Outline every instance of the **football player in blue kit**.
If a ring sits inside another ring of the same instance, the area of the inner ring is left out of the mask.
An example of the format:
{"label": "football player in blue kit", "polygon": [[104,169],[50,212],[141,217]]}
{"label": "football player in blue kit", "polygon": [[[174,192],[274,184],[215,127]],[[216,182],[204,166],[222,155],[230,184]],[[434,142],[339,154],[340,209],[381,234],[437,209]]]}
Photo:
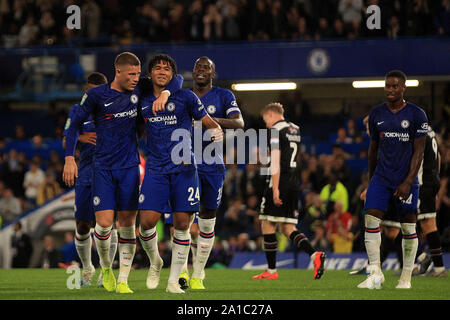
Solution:
{"label": "football player in blue kit", "polygon": [[142,245],[148,256],[151,264],[146,283],[149,290],[157,287],[159,283],[162,260],[159,255],[157,243],[156,225],[160,218],[162,213],[172,212],[174,225],[171,268],[166,291],[172,293],[184,293],[178,283],[182,268],[188,256],[190,244],[189,226],[194,213],[200,210],[200,199],[198,175],[193,153],[191,134],[193,120],[200,120],[209,131],[212,142],[220,142],[223,138],[223,133],[219,125],[209,116],[199,98],[190,90],[179,90],[170,96],[164,111],[158,112],[156,116],[149,107],[167,85],[177,70],[175,61],[168,55],[161,54],[153,57],[149,63],[149,73],[153,83],[153,90],[141,96],[141,112],[145,122],[148,152],[145,177],[141,189],[139,200],[140,228],[139,232]]}
{"label": "football player in blue kit", "polygon": [[[215,163],[214,159],[210,159],[205,151],[211,141],[203,141],[202,150],[202,157],[196,157],[200,188],[200,211],[198,215],[198,223],[199,235],[197,241],[196,257],[193,261],[193,273],[189,283],[191,289],[205,289],[203,284],[205,267],[214,243],[215,235],[214,231],[216,219],[216,212],[221,202],[222,191],[225,175],[225,167],[222,154],[215,154],[210,156],[216,156],[219,161]],[[244,129],[244,121],[235,97],[231,91],[219,87],[213,86],[213,81],[215,77],[215,65],[212,60],[205,56],[197,59],[192,73],[194,82],[192,91],[199,97],[209,115],[223,128],[234,129]]]}
{"label": "football player in blue kit", "polygon": [[[95,216],[94,207],[92,203],[92,194],[93,158],[95,150],[96,138],[95,127],[91,116],[83,124],[82,128],[78,133],[77,145],[80,153],[79,174],[75,184],[75,219],[76,223],[75,240],[76,249],[82,264],[82,275],[81,284],[84,286],[89,286],[95,271],[91,258],[92,242],[90,230],[95,224]],[[107,83],[106,76],[98,72],[92,72],[87,78],[87,82],[85,88],[86,93],[92,88]],[[63,135],[63,146],[65,149],[66,143],[66,135],[72,119],[78,108],[80,108],[79,104],[75,104],[70,110]],[[117,230],[112,230],[110,249],[110,256],[114,257],[117,247]]]}
{"label": "football player in blue kit", "polygon": [[[136,125],[137,109],[140,97],[140,92],[137,86],[140,80],[141,64],[137,56],[129,52],[124,52],[116,56],[115,63],[115,79],[109,84],[104,84],[92,89],[85,94],[76,113],[73,117],[66,136],[66,153],[63,179],[68,186],[72,186],[78,174],[78,169],[73,156],[76,142],[77,133],[86,119],[92,114],[97,136],[94,159],[94,171],[92,191],[96,222],[94,237],[102,269],[103,285],[107,291],[115,291],[119,293],[133,293],[127,282],[135,252],[136,242],[135,223],[138,203],[140,174]],[[111,231],[114,220],[114,211],[117,211],[119,227],[119,257],[120,267],[117,283],[111,267],[109,252]]]}
{"label": "football player in blue kit", "polygon": [[388,101],[372,109],[369,115],[370,144],[369,149],[369,174],[370,182],[366,193],[365,208],[365,244],[369,262],[367,279],[358,285],[358,288],[379,289],[384,280],[380,264],[380,245],[381,241],[380,224],[383,214],[388,208],[389,201],[393,200],[400,218],[402,234],[403,268],[396,289],[411,289],[411,277],[418,245],[418,240],[416,232],[417,213],[419,192],[419,185],[417,175],[423,159],[426,137],[428,129],[428,122],[425,112],[417,106],[404,100],[403,95],[406,89],[406,77],[402,71],[394,70],[386,74],[384,91]]}

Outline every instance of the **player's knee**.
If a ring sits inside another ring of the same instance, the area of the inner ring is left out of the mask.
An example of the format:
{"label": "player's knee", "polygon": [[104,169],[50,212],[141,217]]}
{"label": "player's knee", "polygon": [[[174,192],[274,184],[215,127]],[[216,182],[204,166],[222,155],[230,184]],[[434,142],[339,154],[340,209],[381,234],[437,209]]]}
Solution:
{"label": "player's knee", "polygon": [[196,239],[197,238],[199,233],[198,229],[193,230],[191,227],[190,232],[190,234],[192,239]]}
{"label": "player's knee", "polygon": [[381,219],[383,215],[383,211],[376,209],[367,209],[366,212],[366,217],[369,216],[376,217],[374,218]]}
{"label": "player's knee", "polygon": [[146,230],[150,229],[155,227],[161,216],[161,214],[155,211],[147,210],[141,210],[139,213],[139,222],[143,229]]}
{"label": "player's knee", "polygon": [[118,214],[118,219],[120,226],[124,226],[123,227],[135,225],[136,217],[136,212],[134,211],[120,211]]}
{"label": "player's knee", "polygon": [[420,221],[421,228],[424,234],[427,234],[431,232],[437,231],[437,228],[435,219],[424,219]]}
{"label": "player's knee", "polygon": [[91,228],[92,223],[90,221],[76,220],[76,230],[78,234],[83,235],[89,233]]}
{"label": "player's knee", "polygon": [[199,213],[199,217],[203,219],[212,219],[216,217],[216,210],[212,209],[209,209],[202,206],[200,211]]}
{"label": "player's knee", "polygon": [[189,226],[189,221],[176,221],[178,222],[174,222],[174,226],[176,230],[188,230]]}
{"label": "player's knee", "polygon": [[285,236],[289,238],[292,233],[292,232],[296,230],[295,226],[292,224],[284,224],[282,227],[282,231]]}
{"label": "player's knee", "polygon": [[388,227],[385,229],[385,233],[387,237],[391,239],[395,239],[398,235],[401,229],[392,227]]}

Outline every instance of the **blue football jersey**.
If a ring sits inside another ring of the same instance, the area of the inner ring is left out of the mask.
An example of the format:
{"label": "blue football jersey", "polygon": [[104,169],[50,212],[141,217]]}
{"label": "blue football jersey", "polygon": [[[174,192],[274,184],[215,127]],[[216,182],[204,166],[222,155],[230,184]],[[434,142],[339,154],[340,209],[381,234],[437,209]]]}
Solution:
{"label": "blue football jersey", "polygon": [[[229,90],[213,86],[211,90],[200,99],[209,115],[212,117],[221,118],[226,118],[235,113],[241,113],[236,101],[234,94]],[[223,158],[223,154],[210,154],[206,152],[202,152],[202,157],[196,157],[197,167],[199,173],[222,173],[225,169]],[[202,141],[202,151],[212,142],[210,141]],[[218,161],[214,162],[215,157]],[[213,159],[209,159],[209,157],[214,157]]]}
{"label": "blue football jersey", "polygon": [[[405,107],[396,113],[393,113],[389,108],[386,103],[380,105],[372,109],[369,116],[369,127],[371,139],[378,142],[378,152],[377,163],[373,177],[374,181],[382,185],[395,188],[402,183],[409,173],[411,158],[413,153],[414,139],[426,136],[428,129],[428,121],[425,112],[417,106],[408,102]],[[418,185],[417,176],[413,185]]]}
{"label": "blue football jersey", "polygon": [[[92,171],[93,159],[95,151],[95,146],[89,143],[82,143],[78,141],[78,146],[80,153],[80,161],[78,169],[78,178],[77,182],[86,185],[90,185],[92,182]],[[85,132],[95,132],[95,126],[90,115],[87,120],[83,123],[82,127],[78,132],[77,136]],[[71,122],[74,115],[80,107],[79,104],[75,104],[70,110],[63,134],[63,136],[66,136]]]}
{"label": "blue football jersey", "polygon": [[72,122],[68,130],[66,140],[66,156],[72,156],[74,151],[74,137],[76,133],[91,114],[94,122],[97,135],[94,164],[96,169],[102,169],[109,170],[130,168],[139,164],[138,149],[136,127],[137,108],[140,94],[138,89],[127,92],[120,92],[111,88],[109,84],[103,84],[89,90],[84,96],[77,111],[71,121]]}
{"label": "blue football jersey", "polygon": [[179,90],[170,96],[164,112],[160,112],[155,116],[152,111],[152,104],[156,99],[153,94],[146,95],[142,97],[141,106],[141,112],[145,122],[148,157],[146,163],[146,171],[150,173],[166,174],[196,169],[192,148],[192,142],[191,132],[193,119],[199,120],[207,114],[203,105],[196,95],[190,90]]}

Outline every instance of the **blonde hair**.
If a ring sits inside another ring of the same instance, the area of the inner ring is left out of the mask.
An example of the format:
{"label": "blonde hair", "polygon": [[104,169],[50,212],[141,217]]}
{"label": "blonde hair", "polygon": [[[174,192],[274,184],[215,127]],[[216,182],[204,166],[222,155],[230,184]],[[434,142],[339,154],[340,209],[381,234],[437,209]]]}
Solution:
{"label": "blonde hair", "polygon": [[272,111],[281,115],[284,115],[284,109],[282,104],[277,102],[273,102],[268,104],[262,109],[261,113],[262,115],[269,111]]}

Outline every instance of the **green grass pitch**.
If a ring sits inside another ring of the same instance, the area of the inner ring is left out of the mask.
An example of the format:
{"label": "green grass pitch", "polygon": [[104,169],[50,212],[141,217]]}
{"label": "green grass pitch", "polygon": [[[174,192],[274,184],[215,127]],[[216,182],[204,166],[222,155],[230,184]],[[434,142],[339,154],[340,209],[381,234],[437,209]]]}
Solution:
{"label": "green grass pitch", "polygon": [[[147,270],[132,270],[129,279],[130,287],[134,290],[134,294],[122,294],[110,293],[96,285],[71,290],[67,288],[67,281],[70,275],[63,269],[0,269],[0,300],[151,300],[450,300],[450,278],[412,277],[412,290],[403,290],[395,289],[398,280],[393,271],[385,271],[386,282],[380,290],[357,289],[357,284],[364,280],[365,276],[358,275],[352,276],[348,274],[348,270],[326,270],[321,280],[313,280],[312,270],[286,269],[279,269],[279,280],[256,280],[250,278],[259,271],[231,269],[206,269],[207,278],[204,282],[206,290],[196,291],[187,289],[186,294],[170,294],[165,292],[169,271],[163,268],[160,286],[155,290],[148,290],[145,285]],[[95,282],[100,271],[96,271]],[[117,278],[118,270],[114,270]]]}

